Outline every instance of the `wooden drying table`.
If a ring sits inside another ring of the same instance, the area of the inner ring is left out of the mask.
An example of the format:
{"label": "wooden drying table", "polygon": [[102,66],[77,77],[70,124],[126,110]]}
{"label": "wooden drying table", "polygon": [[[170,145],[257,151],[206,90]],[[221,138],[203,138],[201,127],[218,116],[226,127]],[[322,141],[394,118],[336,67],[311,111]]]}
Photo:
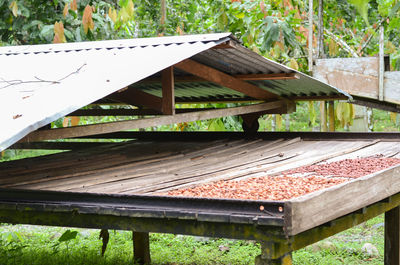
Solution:
{"label": "wooden drying table", "polygon": [[149,263],[148,232],[157,232],[255,240],[261,242],[263,254],[256,258],[256,264],[291,264],[291,252],[363,222],[385,212],[385,264],[399,264],[399,241],[400,167],[394,167],[335,186],[286,201],[261,201],[170,197],[157,195],[157,193],[211,181],[279,173],[285,170],[322,161],[378,155],[389,157],[400,157],[400,137],[396,134],[262,133],[254,135],[251,139],[245,139],[242,134],[161,133],[132,134],[136,140],[124,143],[110,144],[46,156],[0,163],[0,222],[129,230],[134,231],[135,257]]}

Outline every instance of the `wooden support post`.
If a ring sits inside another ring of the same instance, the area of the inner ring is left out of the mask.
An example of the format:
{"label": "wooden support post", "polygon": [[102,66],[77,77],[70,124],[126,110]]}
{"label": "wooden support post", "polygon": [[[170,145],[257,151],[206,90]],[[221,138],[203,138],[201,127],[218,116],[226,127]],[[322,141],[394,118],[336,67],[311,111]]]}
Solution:
{"label": "wooden support post", "polygon": [[261,242],[261,255],[257,256],[255,260],[255,265],[292,265],[292,256],[291,252],[289,252],[281,256],[277,257],[275,256],[283,249],[287,249],[287,245],[282,243],[280,244],[272,242]]}
{"label": "wooden support post", "polygon": [[334,105],[334,101],[329,101],[328,107],[329,119],[329,130],[330,132],[334,132],[335,130],[335,120]]}
{"label": "wooden support post", "polygon": [[164,114],[171,115],[175,114],[175,108],[174,87],[174,74],[173,67],[168,67],[162,71],[162,113]]}
{"label": "wooden support post", "polygon": [[318,33],[317,52],[317,58],[324,58],[324,41],[323,43],[324,38],[324,34],[323,15],[323,0],[319,0],[318,3]]}
{"label": "wooden support post", "polygon": [[384,256],[384,265],[400,265],[400,207],[398,206],[390,210],[385,213],[385,223],[384,230],[385,228],[384,236],[385,234],[384,245],[385,249]]}
{"label": "wooden support post", "polygon": [[327,130],[327,106],[326,101],[321,101],[320,104],[320,111],[321,125],[321,129],[319,129],[323,132],[326,132]]}
{"label": "wooden support post", "polygon": [[260,116],[260,114],[256,113],[249,113],[251,114],[247,114],[241,115],[243,121],[242,122],[242,127],[244,132],[249,133],[255,133],[257,132],[259,128],[259,124],[258,120]]}
{"label": "wooden support post", "polygon": [[147,264],[147,265],[151,264],[150,254],[149,237],[149,233],[143,232],[134,232],[133,230],[132,234],[133,238],[134,259],[136,261],[140,264]]}
{"label": "wooden support post", "polygon": [[309,15],[308,13],[309,18],[308,25],[309,23],[308,30],[308,66],[309,74],[312,75],[313,67],[313,0],[309,0]]}
{"label": "wooden support post", "polygon": [[379,88],[378,99],[381,101],[385,100],[384,99],[384,74],[385,70],[384,61],[384,28],[382,24],[379,29],[380,38],[379,39],[379,75],[378,73],[379,81]]}

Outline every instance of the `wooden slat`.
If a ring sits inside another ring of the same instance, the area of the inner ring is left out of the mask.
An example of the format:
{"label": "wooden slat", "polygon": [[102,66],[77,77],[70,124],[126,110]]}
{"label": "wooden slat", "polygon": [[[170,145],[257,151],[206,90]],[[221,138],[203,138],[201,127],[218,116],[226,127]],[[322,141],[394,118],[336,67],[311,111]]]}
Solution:
{"label": "wooden slat", "polygon": [[340,184],[335,186],[293,199],[285,203],[285,219],[286,233],[289,235],[294,235],[320,225],[336,218],[340,217],[384,199],[397,193],[400,185],[400,180],[398,177],[400,174],[400,166],[396,166],[391,168],[353,180],[349,182]]}
{"label": "wooden slat", "polygon": [[199,63],[189,59],[182,61],[174,66],[184,71],[200,77],[223,86],[240,92],[256,99],[266,100],[267,99],[277,99],[278,95],[274,94],[256,86],[241,80],[217,70],[208,66]]}
{"label": "wooden slat", "polygon": [[287,103],[282,100],[280,101],[276,101],[265,103],[251,105],[231,108],[202,111],[189,113],[185,113],[152,118],[124,121],[99,124],[87,125],[47,130],[35,131],[30,134],[21,140],[20,142],[33,141],[37,141],[85,136],[134,129],[141,128],[145,128],[153,126],[172,124],[182,122],[187,122],[221,117],[238,115],[280,108]]}
{"label": "wooden slat", "polygon": [[162,71],[162,113],[164,114],[171,115],[175,114],[175,108],[174,87],[174,74],[173,67],[168,67]]}
{"label": "wooden slat", "polygon": [[[299,75],[296,73],[277,73],[275,74],[244,74],[232,75],[232,77],[244,81],[249,81],[276,80],[288,80],[299,79]],[[209,82],[209,81],[203,78],[193,75],[189,75],[185,76],[176,76],[175,78],[175,82],[177,83],[194,82]],[[163,81],[159,78],[155,77],[150,77],[152,78],[147,78],[139,82],[141,84],[155,83],[159,83]]]}

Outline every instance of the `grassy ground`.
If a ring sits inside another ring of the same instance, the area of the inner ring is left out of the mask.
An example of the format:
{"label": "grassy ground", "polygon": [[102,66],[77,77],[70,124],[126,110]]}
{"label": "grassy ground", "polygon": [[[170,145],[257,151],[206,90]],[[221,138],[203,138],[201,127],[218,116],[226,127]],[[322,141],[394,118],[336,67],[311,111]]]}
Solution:
{"label": "grassy ground", "polygon": [[[99,230],[77,229],[70,229],[78,232],[76,238],[61,243],[57,241],[68,228],[2,224],[0,228],[0,264],[108,264],[133,264],[131,233],[124,231],[110,231],[110,239],[104,257],[100,256],[102,243],[99,237]],[[219,239],[208,239],[166,234],[151,234],[150,238],[151,254],[153,264],[254,264],[255,257],[261,253],[258,244],[254,242]],[[328,265],[341,264],[383,264],[383,217],[380,216],[352,229],[343,232],[316,244],[293,253],[294,264],[324,264]],[[361,249],[364,243],[373,243],[379,251],[379,257],[370,257],[362,252]]]}

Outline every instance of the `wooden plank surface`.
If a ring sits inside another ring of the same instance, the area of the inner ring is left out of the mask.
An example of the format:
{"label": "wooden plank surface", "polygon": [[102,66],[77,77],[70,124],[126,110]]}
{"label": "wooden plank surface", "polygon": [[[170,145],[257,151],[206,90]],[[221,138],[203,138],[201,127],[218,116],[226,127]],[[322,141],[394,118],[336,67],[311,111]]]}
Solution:
{"label": "wooden plank surface", "polygon": [[[302,141],[297,138],[289,140],[280,139],[273,141],[268,141],[260,139],[248,140],[223,140],[208,142],[132,142],[117,144],[113,147],[108,147],[51,155],[50,159],[45,157],[5,163],[0,163],[0,186],[27,189],[113,193],[133,194],[162,192],[172,189],[192,186],[199,183],[227,179],[239,179],[254,176],[277,174],[285,170],[304,165],[311,164],[336,157],[359,152],[364,149],[377,145],[378,141]],[[380,145],[384,150],[388,145]],[[378,146],[374,152],[379,152]]]}

